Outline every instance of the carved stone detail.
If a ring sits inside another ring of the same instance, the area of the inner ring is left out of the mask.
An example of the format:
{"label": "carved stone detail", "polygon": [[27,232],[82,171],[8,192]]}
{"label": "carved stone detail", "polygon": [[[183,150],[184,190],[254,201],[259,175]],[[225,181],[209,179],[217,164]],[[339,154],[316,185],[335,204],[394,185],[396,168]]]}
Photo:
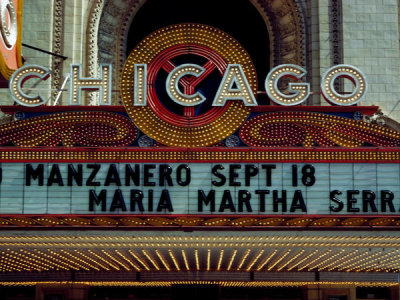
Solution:
{"label": "carved stone detail", "polygon": [[[342,46],[342,40],[341,35],[342,31],[341,12],[341,1],[335,0],[330,0],[330,7],[331,7],[329,16],[330,20],[330,37],[331,47],[332,59],[331,65],[337,65],[343,63]],[[334,82],[335,89],[338,91],[343,91],[343,84],[344,86],[343,80],[338,80]]]}
{"label": "carved stone detail", "polygon": [[341,35],[342,30],[341,13],[341,1],[335,0],[331,0],[330,21],[330,25],[332,49],[332,65],[342,64],[342,49],[341,40],[342,42]]}
{"label": "carved stone detail", "polygon": [[[90,10],[87,26],[87,37],[88,37],[86,45],[86,60],[84,63],[87,76],[92,77],[96,77],[98,70],[98,64],[97,60],[98,56],[98,52],[97,33],[98,33],[100,17],[103,9],[105,0],[93,0]],[[86,104],[93,105],[97,105],[97,98],[96,93],[90,92],[87,97]]]}
{"label": "carved stone detail", "polygon": [[270,34],[274,35],[274,44],[271,48],[273,56],[272,66],[289,63],[294,63],[303,67],[306,61],[304,47],[305,42],[304,25],[304,19],[301,13],[300,6],[293,0],[275,0],[271,1],[263,0],[257,0],[261,3],[265,13],[268,17],[272,26],[272,30]]}
{"label": "carved stone detail", "polygon": [[[56,54],[63,55],[64,28],[65,2],[66,1],[60,0],[54,0],[53,18],[54,22],[53,26],[52,47],[52,52]],[[52,67],[51,86],[53,91],[51,94],[51,99],[55,99],[57,95],[59,89],[61,89],[63,74],[63,59],[59,57],[52,56]]]}
{"label": "carved stone detail", "polygon": [[95,0],[92,5],[89,16],[88,23],[87,32],[88,40],[86,44],[87,46],[87,56],[86,54],[87,60],[86,64],[87,66],[89,76],[94,77],[97,72],[96,67],[97,69],[97,53],[98,49],[97,40],[97,35],[99,27],[98,25],[105,0]]}
{"label": "carved stone detail", "polygon": [[[144,3],[144,0],[130,0],[126,1],[118,0],[106,0],[100,18],[98,32],[98,63],[107,63],[112,64],[113,72],[112,82],[114,91],[119,90],[119,78],[126,58],[125,53],[127,41],[126,41],[130,23],[140,6],[140,2]],[[112,104],[119,104],[120,98],[120,94],[114,92],[112,95]]]}

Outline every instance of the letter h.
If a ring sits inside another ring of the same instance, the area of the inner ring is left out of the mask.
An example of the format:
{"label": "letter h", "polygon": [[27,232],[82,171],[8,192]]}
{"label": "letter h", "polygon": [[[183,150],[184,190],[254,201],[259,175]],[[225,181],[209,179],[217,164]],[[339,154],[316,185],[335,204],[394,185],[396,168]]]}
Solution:
{"label": "letter h", "polygon": [[90,90],[88,91],[99,90],[99,105],[111,105],[111,84],[112,64],[101,64],[99,72],[99,78],[89,78],[82,77],[82,72],[80,64],[71,64],[70,69],[71,77],[70,84],[70,88],[69,105],[81,105],[81,96],[82,90]]}

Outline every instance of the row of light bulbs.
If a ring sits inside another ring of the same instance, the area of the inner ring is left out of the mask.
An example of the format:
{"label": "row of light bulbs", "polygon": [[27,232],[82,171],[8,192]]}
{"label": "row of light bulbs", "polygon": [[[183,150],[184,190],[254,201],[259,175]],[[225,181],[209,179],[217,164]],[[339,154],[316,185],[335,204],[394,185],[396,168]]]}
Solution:
{"label": "row of light bulbs", "polygon": [[317,285],[321,288],[331,288],[333,285],[335,288],[346,287],[398,287],[400,283],[388,282],[360,282],[354,281],[350,282],[342,281],[323,281],[319,282],[305,281],[254,281],[250,282],[246,281],[206,281],[151,281],[147,282],[129,281],[47,281],[20,281],[0,282],[0,286],[12,287],[27,286],[34,286],[38,284],[42,284],[49,287],[54,286],[59,288],[65,286],[72,287],[75,285],[80,286],[84,285],[88,286],[111,287],[151,287],[168,288],[177,285],[218,285],[222,287],[241,288],[254,288],[277,287],[304,287]]}
{"label": "row of light bulbs", "polygon": [[373,162],[391,162],[400,160],[400,152],[395,149],[388,151],[373,150],[363,149],[359,151],[337,151],[333,152],[314,148],[312,150],[299,148],[294,151],[290,149],[283,151],[274,149],[274,152],[269,148],[265,148],[259,151],[252,149],[252,152],[244,151],[231,152],[215,150],[207,152],[193,151],[186,151],[167,150],[157,153],[148,148],[144,148],[139,151],[129,151],[129,149],[123,149],[123,151],[108,151],[103,149],[99,149],[95,152],[91,151],[73,150],[65,152],[46,151],[44,148],[39,151],[23,150],[2,151],[0,154],[0,159],[5,162],[10,161],[40,161],[47,160],[56,161],[60,160],[65,161],[102,161],[106,162],[125,161],[132,161],[136,160],[143,161],[171,161],[175,162],[189,159],[201,161],[231,161],[254,162],[254,160],[259,160],[264,162],[271,161],[280,161],[284,162],[291,161],[316,160],[320,162],[341,162],[345,161],[362,162],[368,161]]}

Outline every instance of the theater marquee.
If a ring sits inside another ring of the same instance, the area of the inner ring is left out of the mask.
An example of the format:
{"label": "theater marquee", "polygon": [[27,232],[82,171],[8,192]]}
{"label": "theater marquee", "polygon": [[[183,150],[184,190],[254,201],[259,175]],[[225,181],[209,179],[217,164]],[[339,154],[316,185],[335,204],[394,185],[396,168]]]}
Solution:
{"label": "theater marquee", "polygon": [[94,213],[127,214],[258,214],[367,214],[381,213],[398,214],[400,207],[400,171],[398,164],[330,164],[326,163],[302,164],[275,163],[245,164],[204,164],[199,163],[143,164],[122,163],[118,164],[37,163],[33,164],[2,163],[3,178],[0,188],[0,206],[2,213],[19,214],[90,214]]}
{"label": "theater marquee", "polygon": [[[19,106],[2,107],[2,111],[14,115],[14,121],[0,125],[1,162],[0,201],[0,214],[40,216],[97,215],[183,217],[241,215],[260,217],[277,216],[398,216],[400,209],[400,150],[400,133],[392,129],[363,121],[363,116],[375,114],[377,107],[355,106],[367,93],[367,80],[358,68],[346,65],[333,66],[322,76],[320,92],[333,106],[316,107],[300,106],[310,95],[310,85],[301,81],[306,73],[304,68],[294,65],[284,65],[273,68],[266,77],[263,92],[258,92],[256,71],[249,56],[239,43],[221,30],[199,24],[179,24],[158,30],[143,40],[128,57],[120,78],[122,106],[111,106],[111,65],[102,65],[97,78],[83,78],[80,65],[72,65],[70,71],[69,106],[46,106],[42,96],[24,93],[23,83],[32,76],[44,80],[51,75],[47,68],[40,66],[25,66],[13,74],[10,83],[10,92]],[[99,106],[81,106],[81,94],[83,90],[99,91]],[[341,77],[349,78],[355,87],[349,94],[339,92],[334,82]],[[273,105],[258,102],[259,93],[266,94]],[[287,87],[281,83],[292,77]]]}

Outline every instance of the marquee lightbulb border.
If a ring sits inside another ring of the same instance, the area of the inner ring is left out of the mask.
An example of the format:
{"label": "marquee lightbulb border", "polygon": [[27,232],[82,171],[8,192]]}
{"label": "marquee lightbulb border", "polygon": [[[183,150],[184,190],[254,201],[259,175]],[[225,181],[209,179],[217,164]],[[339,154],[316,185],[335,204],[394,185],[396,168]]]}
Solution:
{"label": "marquee lightbulb border", "polygon": [[[141,42],[131,53],[127,59],[121,75],[121,96],[127,113],[138,127],[146,134],[165,145],[175,147],[199,147],[213,144],[227,137],[239,128],[249,115],[250,109],[241,101],[231,101],[217,118],[209,120],[203,124],[193,127],[189,124],[185,126],[177,126],[172,122],[168,122],[159,117],[150,106],[136,106],[132,91],[136,90],[137,86],[133,79],[134,77],[135,64],[150,64],[158,54],[178,45],[188,45],[186,51],[190,52],[191,45],[204,46],[212,50],[214,54],[222,58],[228,65],[236,63],[240,64],[253,94],[257,91],[257,84],[255,68],[248,54],[234,38],[223,32],[213,27],[199,24],[178,24],[155,31]],[[172,85],[167,81],[167,89]],[[172,94],[177,90],[173,88]]]}

